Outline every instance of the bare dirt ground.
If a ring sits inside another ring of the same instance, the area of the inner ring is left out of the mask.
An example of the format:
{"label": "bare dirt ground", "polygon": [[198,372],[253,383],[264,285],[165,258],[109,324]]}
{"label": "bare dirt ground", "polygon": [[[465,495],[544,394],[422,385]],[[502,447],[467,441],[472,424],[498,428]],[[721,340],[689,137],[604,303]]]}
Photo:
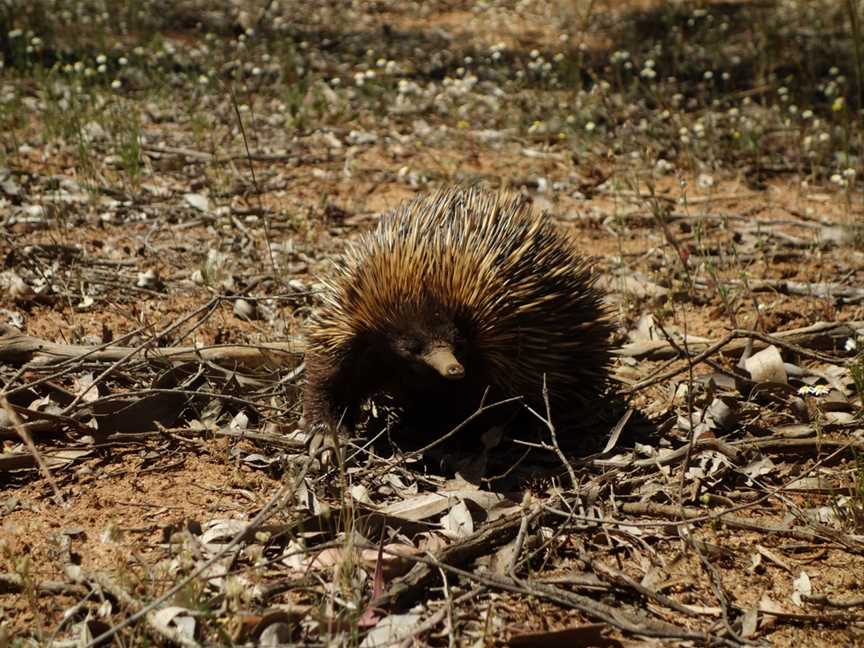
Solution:
{"label": "bare dirt ground", "polygon": [[[0,154],[0,388],[0,646],[175,645],[864,645],[864,242],[859,3],[441,2],[419,3],[116,3],[115,8],[84,0],[0,11],[0,120],[4,134]],[[504,440],[411,453],[381,404],[335,466],[310,460],[301,428],[302,330],[336,254],[405,198],[455,183],[520,192],[567,230],[598,270],[616,327],[614,384],[584,432],[594,454]],[[393,439],[366,443],[392,422]]]}

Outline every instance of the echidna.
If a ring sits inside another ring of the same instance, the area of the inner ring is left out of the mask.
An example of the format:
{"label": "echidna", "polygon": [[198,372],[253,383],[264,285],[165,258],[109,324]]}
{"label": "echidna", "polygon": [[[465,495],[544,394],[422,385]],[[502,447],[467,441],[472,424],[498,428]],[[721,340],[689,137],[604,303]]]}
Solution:
{"label": "echidna", "polygon": [[526,403],[545,413],[542,394],[545,377],[554,417],[586,403],[603,388],[610,356],[608,339],[611,329],[589,262],[577,254],[565,233],[518,196],[456,188],[414,198],[382,218],[377,228],[349,247],[323,297],[324,305],[312,315],[307,335],[307,381],[304,398],[305,420],[314,428],[354,427],[362,402],[375,394],[388,393],[416,421],[445,425],[458,423],[475,410],[486,394],[486,402],[521,395]]}

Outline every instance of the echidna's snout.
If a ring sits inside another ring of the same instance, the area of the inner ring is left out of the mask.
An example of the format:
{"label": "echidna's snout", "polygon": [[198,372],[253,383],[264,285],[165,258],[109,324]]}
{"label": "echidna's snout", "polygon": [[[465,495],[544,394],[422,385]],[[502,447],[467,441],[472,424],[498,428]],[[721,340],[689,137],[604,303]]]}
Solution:
{"label": "echidna's snout", "polygon": [[459,380],[463,378],[465,374],[465,370],[463,366],[456,358],[450,346],[438,345],[431,348],[422,356],[422,360],[444,378],[450,380]]}

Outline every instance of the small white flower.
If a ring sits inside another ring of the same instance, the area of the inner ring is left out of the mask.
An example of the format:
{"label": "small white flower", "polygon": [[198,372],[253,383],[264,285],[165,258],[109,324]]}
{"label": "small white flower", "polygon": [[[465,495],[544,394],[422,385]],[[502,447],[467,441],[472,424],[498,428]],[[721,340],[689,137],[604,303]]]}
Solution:
{"label": "small white flower", "polygon": [[674,165],[667,160],[661,158],[655,163],[655,167],[658,172],[662,174],[667,174],[674,170]]}
{"label": "small white flower", "polygon": [[708,70],[704,72],[703,77],[705,80],[709,80],[713,79],[714,74],[713,71]]}
{"label": "small white flower", "polygon": [[713,187],[715,182],[713,176],[706,174],[699,174],[697,182],[699,187],[703,189],[707,189]]}
{"label": "small white flower", "polygon": [[99,54],[96,58],[97,65],[98,64],[105,64],[107,61],[107,57],[103,54]]}
{"label": "small white flower", "polygon": [[124,66],[128,64],[128,59],[125,57],[121,57],[118,59],[118,63],[120,66]]}
{"label": "small white flower", "polygon": [[857,351],[858,347],[858,343],[856,339],[850,337],[845,341],[844,348],[847,352],[852,352]]}
{"label": "small white flower", "polygon": [[585,124],[585,130],[589,132],[591,132],[595,130],[596,126],[596,124],[592,121],[590,121]]}
{"label": "small white flower", "polygon": [[114,79],[111,84],[111,88],[116,90],[122,87],[122,82],[118,79]]}
{"label": "small white flower", "polygon": [[828,385],[816,385],[811,388],[813,395],[818,396],[822,396],[826,395],[830,393],[831,389]]}
{"label": "small white flower", "polygon": [[540,54],[538,50],[534,49],[532,49],[529,55],[532,59],[536,59]]}

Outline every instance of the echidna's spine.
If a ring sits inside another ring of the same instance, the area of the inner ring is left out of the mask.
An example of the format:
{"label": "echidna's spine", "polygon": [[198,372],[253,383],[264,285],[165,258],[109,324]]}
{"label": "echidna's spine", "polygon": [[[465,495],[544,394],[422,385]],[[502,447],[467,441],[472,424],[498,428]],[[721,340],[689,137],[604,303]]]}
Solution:
{"label": "echidna's spine", "polygon": [[[540,402],[544,379],[558,408],[593,399],[604,385],[610,359],[608,338],[611,328],[590,263],[578,254],[565,233],[521,198],[469,189],[450,189],[409,200],[381,220],[377,228],[350,246],[328,283],[323,305],[310,320],[308,340],[307,418],[331,425],[344,414],[350,426],[361,400],[381,388],[402,387],[390,374],[400,372],[397,360],[384,371],[380,362],[402,336],[427,322],[449,321],[464,340],[466,358],[465,391],[491,387],[502,396],[520,395],[535,403]],[[459,383],[447,393],[458,394]]]}

